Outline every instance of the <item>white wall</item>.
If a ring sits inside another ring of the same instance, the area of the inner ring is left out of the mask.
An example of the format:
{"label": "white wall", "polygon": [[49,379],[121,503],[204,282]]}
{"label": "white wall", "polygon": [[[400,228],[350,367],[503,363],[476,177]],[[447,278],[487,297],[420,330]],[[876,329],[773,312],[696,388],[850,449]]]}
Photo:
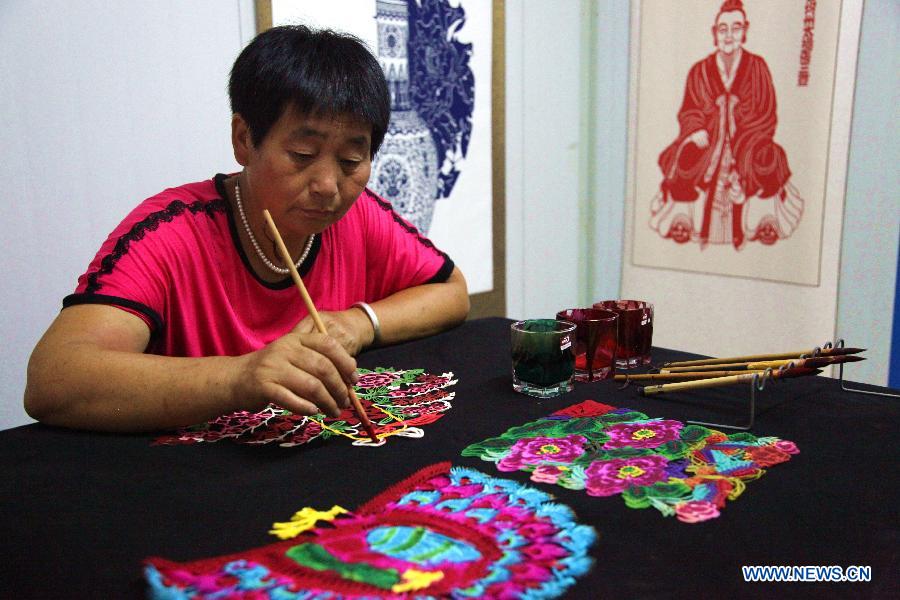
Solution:
{"label": "white wall", "polygon": [[0,429],[29,421],[22,408],[26,363],[32,347],[60,309],[62,297],[73,291],[76,281],[114,225],[139,201],[169,186],[208,178],[217,172],[236,169],[230,146],[230,116],[226,88],[230,66],[245,41],[253,36],[252,0],[199,0],[139,2],[18,0],[0,3],[0,114],[5,116],[0,138],[3,155],[0,171],[5,196],[0,206],[0,266],[5,284],[0,289]]}
{"label": "white wall", "polygon": [[867,361],[848,366],[845,376],[856,381],[887,385],[893,319],[900,319],[900,315],[893,315],[897,273],[898,241],[900,237],[900,201],[898,123],[900,119],[900,46],[900,4],[895,0],[866,0],[863,17],[859,53],[842,244],[838,305],[837,335],[846,339],[848,345],[867,347]]}
{"label": "white wall", "polygon": [[548,315],[579,302],[578,286],[587,280],[583,259],[586,241],[580,221],[581,164],[585,137],[581,121],[583,52],[582,43],[586,2],[506,2],[506,208],[507,314],[518,319]]}

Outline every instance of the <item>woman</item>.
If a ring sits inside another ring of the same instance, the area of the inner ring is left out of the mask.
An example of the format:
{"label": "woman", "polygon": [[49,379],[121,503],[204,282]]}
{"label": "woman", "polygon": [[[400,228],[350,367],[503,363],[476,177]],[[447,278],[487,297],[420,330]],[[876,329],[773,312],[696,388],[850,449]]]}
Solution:
{"label": "woman", "polygon": [[[390,115],[388,91],[379,63],[355,37],[291,25],[261,33],[238,57],[231,72],[232,144],[242,172],[166,190],[140,204],[110,235],[30,357],[24,406],[31,416],[48,424],[112,431],[148,430],[193,424],[237,410],[258,411],[271,401],[296,413],[336,415],[348,405],[347,384],[356,381],[354,355],[373,342],[391,343],[432,334],[461,322],[469,311],[465,279],[450,259],[393,212],[389,204],[366,189],[372,159],[383,138]],[[268,209],[330,333],[317,334],[264,223],[263,210]]]}

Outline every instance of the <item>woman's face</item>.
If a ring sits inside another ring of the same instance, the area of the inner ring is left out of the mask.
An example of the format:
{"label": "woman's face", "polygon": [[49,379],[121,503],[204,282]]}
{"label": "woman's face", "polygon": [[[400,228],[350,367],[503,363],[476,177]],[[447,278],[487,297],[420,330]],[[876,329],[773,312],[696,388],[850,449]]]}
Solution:
{"label": "woman's face", "polygon": [[252,144],[248,127],[239,114],[233,117],[232,132],[236,159],[245,169],[241,192],[248,210],[269,210],[282,236],[289,242],[298,243],[311,234],[321,232],[344,215],[366,186],[371,172],[371,126],[351,116],[319,117],[302,114],[289,108],[281,116],[258,147]]}

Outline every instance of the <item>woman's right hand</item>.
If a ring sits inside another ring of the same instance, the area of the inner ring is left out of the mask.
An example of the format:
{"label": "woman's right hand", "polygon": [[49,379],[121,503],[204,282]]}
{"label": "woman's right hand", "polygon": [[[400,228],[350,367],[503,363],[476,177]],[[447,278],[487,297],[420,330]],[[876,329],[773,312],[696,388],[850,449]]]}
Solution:
{"label": "woman's right hand", "polygon": [[251,411],[259,410],[271,402],[296,414],[313,415],[321,412],[332,417],[338,416],[342,410],[349,406],[348,385],[357,382],[356,362],[336,340],[326,335],[315,332],[303,334],[297,328],[261,349],[240,357],[243,364],[236,370],[233,391],[235,404]]}

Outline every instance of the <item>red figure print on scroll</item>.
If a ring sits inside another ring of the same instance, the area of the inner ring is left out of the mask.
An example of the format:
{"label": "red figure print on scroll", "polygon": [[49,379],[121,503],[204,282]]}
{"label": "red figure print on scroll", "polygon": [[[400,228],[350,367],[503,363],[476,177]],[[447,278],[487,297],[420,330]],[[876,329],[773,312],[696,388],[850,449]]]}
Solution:
{"label": "red figure print on scroll", "polygon": [[659,155],[658,164],[662,172],[660,188],[651,205],[650,227],[662,236],[680,244],[695,242],[703,249],[709,244],[731,244],[737,250],[754,241],[768,246],[788,237],[798,228],[805,203],[791,182],[791,172],[785,150],[774,140],[778,121],[776,95],[772,77],[765,59],[745,49],[750,25],[741,0],[725,0],[715,18],[711,32],[715,51],[693,65],[687,76],[682,104],[678,112],[679,131],[675,140]]}

